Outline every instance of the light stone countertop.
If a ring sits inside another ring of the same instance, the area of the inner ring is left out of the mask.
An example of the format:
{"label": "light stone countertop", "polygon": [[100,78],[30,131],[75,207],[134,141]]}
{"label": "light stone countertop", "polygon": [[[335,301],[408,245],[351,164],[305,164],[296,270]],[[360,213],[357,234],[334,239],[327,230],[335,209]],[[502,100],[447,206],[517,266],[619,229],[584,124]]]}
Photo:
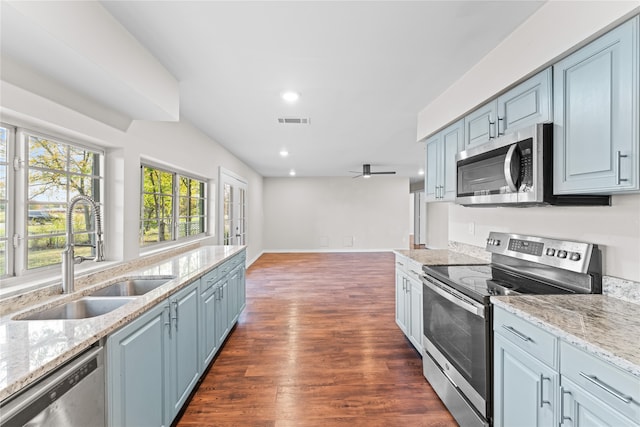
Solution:
{"label": "light stone countertop", "polygon": [[402,250],[398,249],[393,251],[399,255],[407,257],[423,265],[457,265],[480,264],[488,264],[489,261],[470,256],[462,253],[444,249],[422,249]]}
{"label": "light stone countertop", "polygon": [[[246,246],[204,246],[176,256],[136,270],[126,272],[123,276],[110,279],[67,295],[60,295],[49,299],[45,302],[4,316],[0,318],[0,402],[50,372],[109,334],[129,322],[174,293],[201,277],[204,273],[244,250]],[[39,320],[29,321],[11,320],[14,316],[36,311],[75,299],[96,289],[130,276],[159,276],[162,275],[176,276],[176,278],[107,314],[91,318],[74,320]]]}
{"label": "light stone countertop", "polygon": [[604,295],[582,294],[573,295],[531,295],[491,297],[492,303],[548,331],[562,339],[640,378],[640,305]]}

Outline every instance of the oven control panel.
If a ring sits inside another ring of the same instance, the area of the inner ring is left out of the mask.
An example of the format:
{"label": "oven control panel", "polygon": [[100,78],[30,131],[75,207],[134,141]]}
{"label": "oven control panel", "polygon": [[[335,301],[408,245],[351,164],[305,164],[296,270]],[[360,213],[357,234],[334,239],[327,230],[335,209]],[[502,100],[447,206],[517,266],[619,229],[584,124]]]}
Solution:
{"label": "oven control panel", "polygon": [[596,245],[580,242],[565,241],[539,237],[495,232],[491,232],[487,240],[486,250],[491,253],[530,261],[577,272],[587,272],[593,251],[599,251]]}

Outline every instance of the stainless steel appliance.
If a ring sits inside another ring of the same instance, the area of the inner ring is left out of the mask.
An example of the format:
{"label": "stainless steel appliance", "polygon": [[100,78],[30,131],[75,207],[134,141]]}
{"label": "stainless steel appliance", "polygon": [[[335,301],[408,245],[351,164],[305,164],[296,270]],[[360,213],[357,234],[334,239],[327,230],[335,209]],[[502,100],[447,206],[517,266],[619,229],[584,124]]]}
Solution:
{"label": "stainless steel appliance", "polygon": [[610,196],[572,195],[554,196],[553,191],[553,124],[544,123],[525,128],[517,132],[499,137],[485,144],[457,153],[456,157],[457,185],[456,203],[469,206],[482,205],[496,206],[505,205],[512,206],[551,205],[610,205]]}
{"label": "stainless steel appliance", "polygon": [[492,423],[492,315],[490,300],[492,295],[595,293],[601,293],[601,255],[598,245],[514,234],[491,232],[485,248],[491,253],[491,263],[483,265],[423,266],[423,346],[425,350],[423,357],[424,375],[461,426],[486,426]]}
{"label": "stainless steel appliance", "polygon": [[53,427],[103,427],[106,421],[105,416],[105,380],[103,346],[95,346],[86,351],[35,384],[0,405],[0,424],[4,427],[42,426]]}

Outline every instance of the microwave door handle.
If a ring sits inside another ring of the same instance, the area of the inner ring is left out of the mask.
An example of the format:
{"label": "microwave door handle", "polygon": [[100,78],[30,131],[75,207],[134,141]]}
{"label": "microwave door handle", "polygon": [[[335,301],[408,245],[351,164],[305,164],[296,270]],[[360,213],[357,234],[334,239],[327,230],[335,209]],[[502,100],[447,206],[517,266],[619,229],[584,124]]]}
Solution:
{"label": "microwave door handle", "polygon": [[520,162],[520,155],[519,148],[517,144],[513,144],[509,149],[506,155],[504,165],[504,173],[505,179],[510,190],[514,193],[518,191],[517,182],[519,176]]}

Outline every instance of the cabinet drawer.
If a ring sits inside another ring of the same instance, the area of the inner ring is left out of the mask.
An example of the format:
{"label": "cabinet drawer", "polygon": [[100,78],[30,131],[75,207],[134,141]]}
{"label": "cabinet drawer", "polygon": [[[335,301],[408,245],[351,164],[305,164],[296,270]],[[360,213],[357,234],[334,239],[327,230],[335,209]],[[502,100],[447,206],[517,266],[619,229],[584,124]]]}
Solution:
{"label": "cabinet drawer", "polygon": [[407,257],[400,255],[396,254],[395,258],[396,262],[396,270],[399,270],[406,273],[407,271],[407,265],[408,267],[410,261]]}
{"label": "cabinet drawer", "polygon": [[625,372],[610,364],[565,342],[560,343],[560,368],[561,378],[568,378],[581,387],[622,414],[630,418],[636,423],[640,423],[640,378],[636,377],[629,373]]}
{"label": "cabinet drawer", "polygon": [[201,293],[205,292],[214,285],[217,281],[219,276],[219,272],[218,268],[215,268],[204,274],[201,280]]}
{"label": "cabinet drawer", "polygon": [[494,306],[494,333],[499,333],[500,335],[551,367],[556,367],[558,342],[557,338],[549,332],[545,331],[523,319],[512,314],[500,308]]}

